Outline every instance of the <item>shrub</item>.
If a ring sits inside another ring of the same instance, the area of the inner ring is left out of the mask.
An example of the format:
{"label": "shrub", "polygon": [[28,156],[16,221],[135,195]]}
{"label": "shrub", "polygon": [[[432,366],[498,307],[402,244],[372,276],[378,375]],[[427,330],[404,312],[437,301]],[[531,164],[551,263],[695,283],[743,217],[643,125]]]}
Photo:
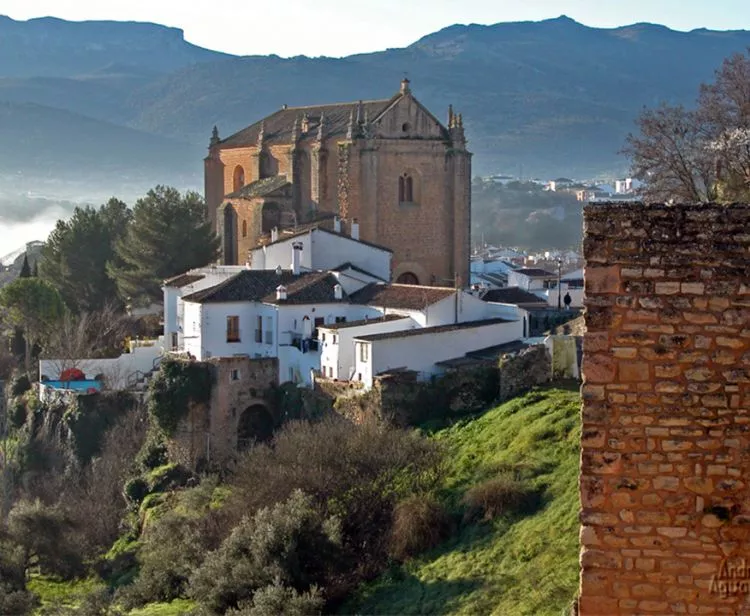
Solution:
{"label": "shrub", "polygon": [[41,573],[59,576],[64,579],[70,579],[82,573],[84,569],[81,556],[72,543],[70,533],[73,525],[60,509],[45,506],[38,500],[34,502],[20,501],[14,506],[8,517],[8,528],[11,539],[24,549],[26,567],[28,567],[30,559],[35,558]]}
{"label": "shrub", "polygon": [[174,435],[180,420],[187,415],[190,405],[194,403],[206,403],[210,397],[212,382],[212,377],[209,365],[204,363],[173,360],[166,360],[161,363],[159,371],[150,382],[148,407],[150,412],[163,432],[168,436]]}
{"label": "shrub", "polygon": [[344,594],[363,579],[377,575],[388,563],[388,535],[395,503],[409,494],[430,491],[440,478],[442,452],[438,445],[414,432],[372,424],[354,425],[335,416],[316,423],[292,422],[284,426],[276,435],[273,446],[255,445],[239,463],[234,479],[236,486],[229,503],[237,519],[246,512],[283,501],[298,489],[310,495],[325,515],[339,518],[345,539],[340,566],[342,571],[326,589],[327,598],[332,601],[339,595]]}
{"label": "shrub", "polygon": [[450,518],[441,504],[432,497],[427,495],[413,495],[397,504],[394,510],[393,519],[389,541],[389,554],[396,560],[404,561],[436,546],[450,535],[451,522]]}
{"label": "shrub", "polygon": [[166,445],[161,435],[157,431],[153,430],[148,435],[146,441],[138,454],[137,459],[138,464],[146,470],[152,470],[168,463],[168,454]]}
{"label": "shrub", "polygon": [[277,581],[273,584],[266,586],[255,592],[252,602],[242,602],[237,609],[230,609],[226,612],[226,616],[313,616],[321,614],[325,602],[318,588],[313,586],[308,592],[300,593],[293,588],[285,587]]}
{"label": "shrub", "polygon": [[10,426],[16,430],[22,428],[26,421],[27,410],[24,402],[20,397],[11,403],[8,414]]}
{"label": "shrub", "polygon": [[193,571],[202,561],[207,548],[194,521],[170,511],[166,513],[146,528],[137,557],[140,567],[138,575],[132,585],[122,588],[119,593],[119,598],[125,607],[130,608],[152,602],[170,601],[185,595],[188,580]]}
{"label": "shrub", "polygon": [[13,397],[22,395],[31,389],[32,387],[29,377],[25,374],[23,374],[14,379],[11,385],[11,389],[10,393]]}
{"label": "shrub", "polygon": [[483,482],[469,489],[464,496],[463,503],[466,508],[464,517],[466,521],[481,519],[488,521],[502,515],[525,512],[534,507],[538,501],[538,494],[525,483],[519,479],[512,473],[506,472],[492,479]]}
{"label": "shrub", "polygon": [[147,482],[142,477],[138,476],[129,480],[125,485],[124,490],[125,497],[131,505],[136,505],[140,504],[149,492],[149,487]]}
{"label": "shrub", "polygon": [[186,485],[188,481],[192,478],[192,473],[180,464],[173,463],[169,463],[151,470],[147,476],[148,487],[150,492],[163,492],[175,489]]}
{"label": "shrub", "polygon": [[[257,591],[274,583],[290,587],[298,591],[305,591],[324,582],[327,574],[336,558],[341,540],[339,524],[334,518],[325,519],[314,509],[312,499],[300,491],[295,491],[288,500],[273,507],[260,509],[253,517],[245,516],[218,549],[210,554],[190,580],[191,595],[207,607],[221,613],[245,601],[252,600]],[[272,603],[277,591],[268,591],[262,598]]]}

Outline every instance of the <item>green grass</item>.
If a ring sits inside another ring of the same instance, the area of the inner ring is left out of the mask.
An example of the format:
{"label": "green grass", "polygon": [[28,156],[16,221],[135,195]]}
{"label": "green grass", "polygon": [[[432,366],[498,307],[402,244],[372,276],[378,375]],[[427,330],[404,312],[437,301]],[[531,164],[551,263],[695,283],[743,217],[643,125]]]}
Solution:
{"label": "green grass", "polygon": [[153,603],[141,608],[130,611],[128,616],[180,616],[189,613],[196,605],[193,601],[181,599],[177,599],[169,603]]}
{"label": "green grass", "polygon": [[39,597],[41,604],[40,608],[57,606],[62,607],[76,607],[85,596],[101,588],[105,587],[104,583],[96,579],[91,579],[68,581],[61,581],[39,576],[32,576],[27,584],[27,588]]}
{"label": "green grass", "polygon": [[450,509],[460,512],[462,496],[469,487],[510,468],[543,495],[542,505],[534,514],[519,518],[501,518],[485,524],[461,525],[451,540],[416,560],[394,567],[378,580],[362,588],[355,599],[344,606],[342,612],[362,614],[494,614],[500,616],[561,614],[570,604],[578,587],[578,520],[579,502],[577,485],[579,454],[579,417],[580,401],[577,390],[545,389],[508,402],[478,417],[434,433],[433,438],[444,443],[448,450],[447,472],[440,496]]}

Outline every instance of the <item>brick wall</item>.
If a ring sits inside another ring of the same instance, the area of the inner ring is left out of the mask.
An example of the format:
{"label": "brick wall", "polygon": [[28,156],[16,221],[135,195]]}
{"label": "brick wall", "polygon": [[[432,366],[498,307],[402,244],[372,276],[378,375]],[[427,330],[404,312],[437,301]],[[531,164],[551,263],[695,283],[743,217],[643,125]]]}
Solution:
{"label": "brick wall", "polygon": [[596,204],[584,208],[585,234],[586,335],[584,343],[581,478],[581,614],[749,614],[750,564],[750,364],[750,206],[688,206]]}

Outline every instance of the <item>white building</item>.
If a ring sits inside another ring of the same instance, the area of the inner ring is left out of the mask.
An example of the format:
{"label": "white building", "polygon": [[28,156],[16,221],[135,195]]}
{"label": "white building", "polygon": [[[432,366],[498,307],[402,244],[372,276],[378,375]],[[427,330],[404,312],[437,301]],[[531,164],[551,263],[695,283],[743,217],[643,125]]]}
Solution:
{"label": "white building", "polygon": [[445,361],[462,357],[471,352],[521,339],[523,335],[521,321],[511,321],[498,318],[488,320],[474,321],[421,328],[413,328],[401,331],[379,333],[355,337],[355,349],[354,380],[361,381],[366,389],[370,389],[376,375],[399,370],[414,370],[423,378],[442,373],[444,369],[439,364]]}
{"label": "white building", "polygon": [[557,287],[558,278],[557,274],[538,268],[524,268],[508,272],[508,287],[517,287],[523,290],[532,292],[544,290]]}
{"label": "white building", "polygon": [[292,244],[301,245],[300,271],[333,270],[347,264],[381,281],[389,281],[391,277],[391,266],[392,250],[358,239],[357,223],[353,223],[351,236],[319,227],[314,227],[288,235],[284,235],[268,244],[249,251],[249,267],[254,270],[275,269],[280,266],[284,269],[291,269]]}
{"label": "white building", "polygon": [[[279,241],[263,254],[267,264],[283,261],[285,251],[293,268],[255,269],[251,266],[213,271],[209,267],[165,282],[165,329],[175,343],[172,349],[200,360],[219,357],[279,358],[279,383],[290,381],[302,385],[311,385],[315,374],[339,380],[360,379],[355,367],[355,339],[374,335],[405,332],[418,329],[443,335],[445,326],[461,332],[466,327],[465,341],[454,345],[455,333],[444,340],[452,345],[435,356],[430,335],[414,338],[408,360],[411,368],[427,375],[442,369],[435,362],[461,356],[470,351],[504,343],[524,336],[528,313],[517,306],[484,302],[470,293],[451,288],[386,283],[378,279],[390,265],[390,252],[368,245],[366,250],[352,249],[350,238],[316,229]],[[337,262],[343,256],[333,257],[326,250],[336,250],[346,247],[347,262],[329,270],[306,270],[302,264]],[[392,362],[380,362],[363,383],[369,388],[379,366],[393,367]],[[476,327],[468,324],[482,322],[484,336],[474,336]],[[318,257],[305,258],[306,251],[321,251]],[[366,271],[360,264],[366,265],[377,272]]]}

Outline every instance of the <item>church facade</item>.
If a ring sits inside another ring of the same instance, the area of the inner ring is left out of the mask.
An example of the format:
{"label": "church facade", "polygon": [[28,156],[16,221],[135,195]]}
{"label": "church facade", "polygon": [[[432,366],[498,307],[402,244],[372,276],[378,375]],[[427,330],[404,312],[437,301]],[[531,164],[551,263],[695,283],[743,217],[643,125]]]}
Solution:
{"label": "church facade", "polygon": [[205,195],[212,224],[222,240],[222,261],[226,264],[244,263],[251,249],[270,241],[272,229],[291,229],[312,225],[340,226],[362,240],[382,245],[393,251],[393,282],[443,286],[464,286],[469,284],[471,155],[466,148],[462,117],[449,109],[446,127],[414,97],[405,78],[398,93],[389,99],[282,109],[222,140],[215,128],[205,163]]}

